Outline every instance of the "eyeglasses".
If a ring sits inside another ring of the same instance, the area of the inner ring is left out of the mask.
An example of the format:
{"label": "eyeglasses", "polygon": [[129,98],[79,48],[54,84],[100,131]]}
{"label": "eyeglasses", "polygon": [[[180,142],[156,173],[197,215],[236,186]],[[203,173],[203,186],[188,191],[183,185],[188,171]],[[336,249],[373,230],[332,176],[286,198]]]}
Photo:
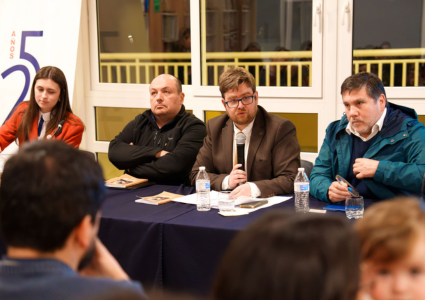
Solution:
{"label": "eyeglasses", "polygon": [[248,96],[238,99],[236,99],[225,102],[229,108],[235,108],[239,106],[239,102],[242,102],[242,104],[247,105],[251,104],[252,103],[255,96],[256,95],[251,95],[253,96]]}

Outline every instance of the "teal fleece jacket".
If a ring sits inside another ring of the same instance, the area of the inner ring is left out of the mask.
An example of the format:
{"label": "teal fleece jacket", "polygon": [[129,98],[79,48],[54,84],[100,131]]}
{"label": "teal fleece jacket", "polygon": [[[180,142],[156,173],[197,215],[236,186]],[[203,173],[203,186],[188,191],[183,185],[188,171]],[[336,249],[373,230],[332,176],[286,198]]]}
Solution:
{"label": "teal fleece jacket", "polygon": [[[401,194],[414,195],[420,195],[425,169],[425,128],[423,124],[418,122],[417,113],[412,109],[394,104],[388,103],[387,112],[382,129],[374,142],[363,157],[380,161],[377,170],[373,178],[364,178],[365,182],[372,193],[376,195],[378,199],[389,199]],[[352,146],[352,140],[345,129],[349,122],[345,114],[342,119],[331,123],[326,130],[326,136],[312,171],[310,182],[311,195],[322,201],[330,203],[328,196],[328,190],[337,174],[345,178],[349,172]]]}

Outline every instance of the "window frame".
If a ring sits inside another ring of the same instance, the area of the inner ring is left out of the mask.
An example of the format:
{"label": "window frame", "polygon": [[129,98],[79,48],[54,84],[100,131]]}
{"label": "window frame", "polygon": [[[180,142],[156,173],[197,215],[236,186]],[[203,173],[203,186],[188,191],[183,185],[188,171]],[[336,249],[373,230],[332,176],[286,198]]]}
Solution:
{"label": "window frame", "polygon": [[[338,74],[337,86],[340,87],[345,79],[346,78],[351,75],[353,61],[352,56],[353,58],[353,24],[354,20],[353,1],[338,0],[339,13],[338,16],[338,54],[337,58]],[[415,109],[418,115],[425,115],[425,103],[424,99],[425,91],[425,87],[385,87],[387,98],[387,100],[393,103]],[[342,103],[342,99],[338,90],[337,100],[337,115],[342,115],[345,109]],[[349,13],[346,15],[345,8],[348,4]],[[423,14],[425,14],[425,5]],[[425,18],[423,18],[423,23],[425,22]],[[425,36],[423,41],[425,44]],[[423,34],[425,35],[425,29]],[[343,23],[343,18],[345,22]]]}
{"label": "window frame", "polygon": [[[322,80],[323,66],[322,61],[323,51],[323,0],[312,0],[312,24],[315,24],[316,17],[316,26],[313,25],[312,32],[312,43],[314,50],[312,53],[312,87],[270,87],[258,86],[257,89],[261,93],[263,97],[272,98],[283,98],[276,95],[284,94],[286,98],[297,98],[301,97],[312,98],[322,98]],[[200,43],[192,43],[192,67],[193,77],[192,84],[195,96],[221,96],[218,90],[217,86],[203,86],[201,83],[202,67],[202,59],[205,55],[206,51],[202,50],[205,48],[205,40],[201,39],[201,24],[205,17],[205,12],[201,10],[202,4],[207,0],[191,1],[191,16],[198,15],[200,11],[202,17],[191,19],[192,34],[196,34]],[[320,14],[316,15],[315,11],[318,6],[320,9]],[[201,62],[198,64],[193,64],[194,61]],[[192,12],[192,8],[196,11]]]}

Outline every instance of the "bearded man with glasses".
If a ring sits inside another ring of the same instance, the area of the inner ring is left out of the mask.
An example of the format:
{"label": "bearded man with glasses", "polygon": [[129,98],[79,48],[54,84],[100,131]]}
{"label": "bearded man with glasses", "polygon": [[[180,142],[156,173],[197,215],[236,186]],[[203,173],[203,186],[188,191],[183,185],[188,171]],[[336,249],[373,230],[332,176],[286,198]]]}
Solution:
{"label": "bearded man with glasses", "polygon": [[[209,120],[207,124],[207,136],[198,154],[190,175],[191,183],[195,185],[197,174],[200,166],[204,166],[211,180],[211,189],[219,191],[232,189],[231,198],[237,198],[241,196],[258,197],[267,197],[272,195],[293,193],[294,181],[300,162],[300,147],[297,139],[295,126],[291,121],[268,113],[264,108],[258,105],[258,93],[256,89],[254,76],[243,68],[227,68],[219,77],[219,88],[222,95],[222,103],[227,113]],[[244,134],[245,143],[244,160],[245,170],[241,170],[242,164],[237,160],[236,141],[236,135]]]}

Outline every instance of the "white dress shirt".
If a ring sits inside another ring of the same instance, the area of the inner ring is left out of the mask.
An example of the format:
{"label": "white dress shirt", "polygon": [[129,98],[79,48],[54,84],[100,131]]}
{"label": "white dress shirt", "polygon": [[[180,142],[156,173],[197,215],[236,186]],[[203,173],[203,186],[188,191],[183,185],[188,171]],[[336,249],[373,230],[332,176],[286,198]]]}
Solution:
{"label": "white dress shirt", "polygon": [[51,114],[51,112],[43,113],[40,110],[39,112],[38,123],[37,123],[38,125],[42,117],[43,117],[44,123],[43,123],[41,132],[39,138],[38,136],[38,140],[44,139],[43,138],[46,132],[47,125],[50,120]]}
{"label": "white dress shirt", "polygon": [[[245,165],[247,168],[247,159],[250,141],[253,126],[255,119],[254,117],[254,119],[246,128],[241,131],[234,123],[234,128],[233,149],[233,165],[237,164],[236,163],[236,155],[237,149],[236,144],[236,140],[235,138],[237,133],[241,132],[245,134],[246,138],[245,145]],[[261,193],[257,185],[253,183],[249,182],[246,182],[250,185],[251,191],[251,197],[255,198],[260,196],[262,194]],[[230,189],[229,184],[229,180],[230,174],[223,179],[222,186],[222,190]],[[246,170],[247,174],[248,176],[248,172]]]}
{"label": "white dress shirt", "polygon": [[350,135],[350,134],[354,134],[365,142],[371,139],[382,129],[386,114],[387,110],[387,108],[385,108],[380,118],[377,122],[372,128],[372,130],[370,134],[367,138],[362,137],[352,126],[351,122],[350,121],[346,128],[346,132]]}

